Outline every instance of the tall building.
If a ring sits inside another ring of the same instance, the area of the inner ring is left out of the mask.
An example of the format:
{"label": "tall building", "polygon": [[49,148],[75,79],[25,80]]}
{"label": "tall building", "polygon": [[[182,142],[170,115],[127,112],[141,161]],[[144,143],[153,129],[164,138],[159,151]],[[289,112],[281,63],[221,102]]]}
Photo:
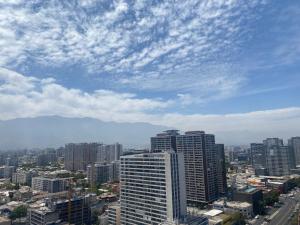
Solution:
{"label": "tall building", "polygon": [[72,143],[65,145],[64,161],[65,159],[65,169],[71,171],[86,170],[87,165],[96,162],[97,152],[98,147],[102,144],[96,143],[81,143],[77,144]]}
{"label": "tall building", "polygon": [[151,137],[151,152],[158,152],[169,151],[171,150],[176,151],[176,136],[180,134],[179,133],[178,130],[167,130],[162,133],[158,134],[154,137]]}
{"label": "tall building", "polygon": [[12,178],[12,176],[15,170],[15,167],[13,166],[1,166],[0,169],[0,178]]}
{"label": "tall building", "polygon": [[116,182],[120,180],[120,160],[116,161],[114,161],[110,163],[109,174],[109,180],[112,182]]}
{"label": "tall building", "polygon": [[121,225],[121,209],[120,204],[112,204],[114,205],[109,205],[108,208],[108,224],[111,225]]}
{"label": "tall building", "polygon": [[288,140],[288,144],[290,151],[292,155],[293,157],[294,155],[294,165],[299,166],[300,166],[300,137],[293,137]]}
{"label": "tall building", "polygon": [[202,131],[190,131],[184,133],[186,134],[176,136],[176,142],[177,152],[183,152],[184,156],[185,166],[186,184],[187,200],[189,204],[195,204],[211,202],[217,199],[219,195],[218,190],[217,164],[216,159],[216,155],[215,140],[214,135],[206,134]]}
{"label": "tall building", "polygon": [[93,185],[95,185],[105,183],[109,181],[110,177],[110,164],[102,163],[95,163],[97,164],[92,164],[87,166],[87,174],[88,182]]}
{"label": "tall building", "polygon": [[227,183],[226,170],[225,159],[224,144],[217,144],[215,145],[216,151],[216,156],[217,174],[217,181],[218,191],[219,195],[226,196],[227,194]]}
{"label": "tall building", "polygon": [[99,163],[91,164],[87,166],[87,174],[88,182],[92,185],[96,185],[108,182],[115,182],[119,181],[120,177],[120,161],[113,161],[115,162],[107,163]]}
{"label": "tall building", "polygon": [[36,163],[37,166],[45,166],[50,164],[48,163],[52,163],[57,162],[57,156],[55,150],[51,151],[50,149],[45,152],[41,153],[37,156]]}
{"label": "tall building", "polygon": [[121,157],[121,190],[120,194],[121,216],[121,224],[129,224],[133,225],[148,224],[155,225],[162,224],[166,222],[170,222],[179,221],[186,217],[186,201],[185,182],[183,154],[180,153],[168,152],[163,152],[161,153],[147,153],[134,155],[124,156]]}
{"label": "tall building", "polygon": [[[217,199],[220,195],[225,194],[227,187],[226,181],[225,158],[222,148],[222,146],[216,146],[214,135],[206,134],[202,131],[192,131],[186,132],[181,136],[177,130],[168,130],[151,138],[151,152],[161,152],[173,150],[177,152],[183,152],[184,156],[187,198],[188,204],[192,205],[211,202]],[[217,161],[222,164],[218,166]],[[219,149],[219,155],[216,154]]]}
{"label": "tall building", "polygon": [[263,141],[263,142],[266,147],[266,163],[269,175],[272,176],[281,176],[288,175],[290,166],[289,165],[289,150],[288,146],[284,146],[282,140],[277,138],[267,138],[267,139]]}
{"label": "tall building", "polygon": [[263,140],[263,144],[268,148],[272,147],[273,146],[283,146],[283,140],[278,138],[268,138],[265,140]]}
{"label": "tall building", "polygon": [[251,143],[250,146],[250,157],[251,163],[255,169],[261,168],[265,168],[266,166],[266,146],[262,143]]}
{"label": "tall building", "polygon": [[109,163],[118,160],[120,160],[120,156],[122,155],[123,149],[122,145],[118,143],[114,143],[116,144],[105,145],[101,145],[98,147],[97,154],[97,162],[104,163]]}
{"label": "tall building", "polygon": [[66,178],[56,178],[38,177],[33,177],[32,180],[32,189],[35,190],[45,192],[54,193],[59,192],[66,191],[68,186],[69,180]]}

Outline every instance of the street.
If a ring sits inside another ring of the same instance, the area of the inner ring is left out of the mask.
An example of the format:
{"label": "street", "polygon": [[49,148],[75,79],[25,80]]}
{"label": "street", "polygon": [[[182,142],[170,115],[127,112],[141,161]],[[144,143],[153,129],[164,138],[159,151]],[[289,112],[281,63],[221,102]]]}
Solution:
{"label": "street", "polygon": [[291,215],[295,208],[296,204],[296,200],[289,198],[288,198],[284,201],[284,205],[276,211],[276,215],[273,218],[269,223],[271,225],[287,225],[289,221],[289,216]]}
{"label": "street", "polygon": [[[295,193],[294,197],[290,197],[288,196],[284,197],[280,197],[280,201],[284,203],[280,208],[274,208],[270,209],[270,210],[266,216],[261,216],[257,219],[252,220],[249,224],[258,225],[266,224],[271,225],[288,225],[289,223],[289,217],[292,215],[296,205],[300,200],[300,192],[295,192]],[[267,222],[263,219],[270,217],[271,221]]]}

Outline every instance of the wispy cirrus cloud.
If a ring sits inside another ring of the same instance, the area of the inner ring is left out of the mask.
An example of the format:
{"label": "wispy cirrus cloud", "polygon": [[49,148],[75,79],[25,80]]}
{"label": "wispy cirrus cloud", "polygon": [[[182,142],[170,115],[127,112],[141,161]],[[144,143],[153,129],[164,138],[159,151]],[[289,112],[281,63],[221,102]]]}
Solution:
{"label": "wispy cirrus cloud", "polygon": [[[0,65],[11,68],[18,67],[23,68],[33,62],[45,66],[59,67],[69,65],[80,65],[92,74],[100,75],[102,79],[107,79],[107,73],[112,86],[116,83],[135,89],[159,90],[194,92],[201,95],[214,95],[227,97],[229,89],[233,92],[240,87],[243,76],[242,72],[235,73],[230,69],[223,69],[229,65],[230,55],[237,51],[242,36],[246,37],[248,30],[246,24],[256,20],[257,14],[252,13],[265,4],[261,1],[255,0],[250,2],[209,0],[205,1],[192,0],[188,1],[146,1],[142,0],[132,1],[119,0],[111,1],[96,1],[92,0],[84,1],[37,1],[0,1],[0,52],[1,56]],[[180,79],[182,85],[176,85]],[[197,82],[189,82],[196,78]],[[224,93],[229,84],[230,88]],[[218,64],[214,67],[209,65]]]}

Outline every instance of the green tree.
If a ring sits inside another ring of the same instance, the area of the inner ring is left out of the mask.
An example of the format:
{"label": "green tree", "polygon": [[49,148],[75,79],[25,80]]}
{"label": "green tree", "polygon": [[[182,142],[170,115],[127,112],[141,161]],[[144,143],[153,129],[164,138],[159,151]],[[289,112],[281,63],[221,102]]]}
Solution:
{"label": "green tree", "polygon": [[27,214],[27,207],[23,205],[16,207],[12,212],[10,216],[10,219],[15,220],[15,219],[25,217]]}
{"label": "green tree", "polygon": [[275,190],[271,190],[270,192],[264,195],[264,204],[267,205],[274,205],[275,202],[278,202],[280,193],[279,192]]}
{"label": "green tree", "polygon": [[238,212],[231,214],[230,215],[231,219],[223,225],[245,225],[246,223],[244,218],[242,214]]}

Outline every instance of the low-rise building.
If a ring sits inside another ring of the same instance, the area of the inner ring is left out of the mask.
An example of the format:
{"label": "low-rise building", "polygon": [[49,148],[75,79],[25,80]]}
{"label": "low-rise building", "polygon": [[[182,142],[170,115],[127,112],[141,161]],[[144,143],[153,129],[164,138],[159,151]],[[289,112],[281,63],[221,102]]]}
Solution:
{"label": "low-rise building", "polygon": [[253,211],[252,204],[251,204],[247,202],[243,202],[229,201],[227,202],[223,200],[219,200],[214,202],[213,203],[213,207],[214,209],[218,209],[223,211],[226,213],[231,213],[238,212],[242,214],[246,218],[252,218],[253,216]]}
{"label": "low-rise building", "polygon": [[178,221],[166,222],[159,225],[209,225],[209,221],[206,217],[198,216],[188,215],[185,219],[184,221]]}
{"label": "low-rise building", "polygon": [[52,210],[58,212],[59,216],[59,219],[63,222],[69,222],[72,224],[78,225],[87,224],[91,224],[90,201],[90,196],[81,196],[79,197],[74,197],[70,200],[66,199],[50,200],[46,202],[46,206]]}
{"label": "low-rise building", "polygon": [[1,216],[0,219],[0,225],[11,225],[12,223],[10,219],[6,217]]}
{"label": "low-rise building", "polygon": [[59,220],[59,213],[50,209],[47,207],[41,207],[37,209],[30,209],[28,212],[28,216],[30,225],[43,225],[54,224],[58,224]]}
{"label": "low-rise building", "polygon": [[39,177],[36,177],[32,178],[32,189],[35,190],[45,192],[53,193],[57,192],[61,192],[67,190],[68,183],[69,179],[65,178],[55,178]]}
{"label": "low-rise building", "polygon": [[14,198],[21,201],[26,201],[32,198],[33,194],[33,193],[30,188],[31,187],[26,186],[22,186],[21,188],[14,193]]}
{"label": "low-rise building", "polygon": [[253,207],[253,212],[255,215],[261,213],[263,209],[262,210],[263,204],[262,206],[263,199],[263,195],[262,190],[258,190],[257,188],[253,187],[246,187],[246,188],[238,190],[234,192],[233,193],[232,199],[233,201],[242,202],[246,202],[250,203]]}
{"label": "low-rise building", "polygon": [[22,171],[18,171],[14,173],[13,172],[12,178],[12,182],[16,184],[20,184],[31,185],[32,179],[32,178],[34,175],[35,174],[31,171],[24,171],[20,170]]}

